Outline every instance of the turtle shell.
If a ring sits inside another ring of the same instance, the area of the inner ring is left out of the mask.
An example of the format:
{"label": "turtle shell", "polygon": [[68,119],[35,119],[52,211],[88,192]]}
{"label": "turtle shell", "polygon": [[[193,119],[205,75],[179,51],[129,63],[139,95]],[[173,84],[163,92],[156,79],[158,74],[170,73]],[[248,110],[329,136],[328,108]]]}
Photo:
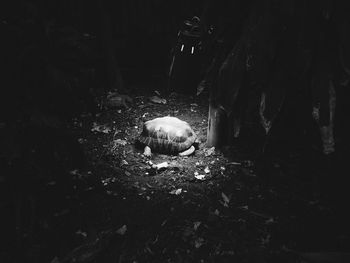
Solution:
{"label": "turtle shell", "polygon": [[179,119],[175,117],[161,117],[145,122],[143,126],[143,130],[139,138],[139,142],[150,147],[153,150],[158,152],[173,153],[178,153],[187,150],[194,143],[196,139],[196,135],[188,123]]}

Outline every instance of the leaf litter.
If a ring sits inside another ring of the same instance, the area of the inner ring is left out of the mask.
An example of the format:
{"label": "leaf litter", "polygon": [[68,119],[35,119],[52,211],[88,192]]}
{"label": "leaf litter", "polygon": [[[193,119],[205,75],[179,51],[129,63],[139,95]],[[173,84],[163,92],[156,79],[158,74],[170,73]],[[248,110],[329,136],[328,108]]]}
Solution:
{"label": "leaf litter", "polygon": [[[115,248],[119,254],[115,261],[124,262],[141,260],[154,261],[173,261],[180,255],[185,260],[202,257],[217,262],[226,257],[236,261],[240,257],[248,258],[256,251],[263,249],[266,259],[273,253],[280,251],[274,240],[273,230],[281,221],[258,205],[262,202],[255,194],[259,190],[264,197],[276,196],[259,189],[260,183],[256,177],[246,176],[255,166],[253,162],[245,158],[239,159],[229,159],[214,147],[206,147],[204,143],[200,144],[194,155],[186,158],[161,154],[154,154],[151,159],[145,159],[142,155],[142,149],[137,149],[134,143],[141,130],[143,121],[161,116],[175,114],[180,118],[190,123],[201,139],[206,137],[207,104],[205,100],[187,98],[183,100],[177,95],[169,98],[165,103],[160,96],[161,92],[156,92],[157,97],[153,103],[144,104],[144,99],[153,96],[142,96],[135,100],[128,110],[102,112],[89,130],[107,137],[82,137],[87,155],[94,164],[89,175],[101,180],[102,192],[107,193],[108,199],[100,194],[93,194],[86,203],[91,217],[85,219],[89,225],[99,225],[92,230],[78,232],[81,237],[87,237],[88,241],[83,241],[80,248],[81,258],[88,260],[99,257],[101,250]],[[81,176],[78,170],[71,173],[79,180],[85,180],[90,177]],[[111,148],[107,153],[103,145]],[[97,205],[91,205],[95,198]]]}

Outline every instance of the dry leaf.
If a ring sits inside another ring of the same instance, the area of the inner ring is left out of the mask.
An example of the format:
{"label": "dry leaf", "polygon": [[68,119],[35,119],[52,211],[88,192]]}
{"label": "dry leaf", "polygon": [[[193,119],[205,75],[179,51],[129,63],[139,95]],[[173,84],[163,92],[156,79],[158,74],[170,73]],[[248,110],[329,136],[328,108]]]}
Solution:
{"label": "dry leaf", "polygon": [[91,129],[92,132],[99,132],[107,134],[111,132],[111,128],[106,125],[107,124],[103,125],[99,125],[95,122],[94,121],[93,126]]}
{"label": "dry leaf", "polygon": [[199,180],[204,180],[205,179],[205,175],[202,175],[199,174],[195,175],[195,178]]}
{"label": "dry leaf", "polygon": [[125,146],[127,143],[127,141],[126,140],[118,139],[116,140],[114,140],[114,144],[117,145]]}
{"label": "dry leaf", "polygon": [[223,199],[224,203],[223,205],[227,207],[230,201],[230,200],[225,193],[222,192],[221,195]]}
{"label": "dry leaf", "polygon": [[127,230],[127,226],[125,225],[124,225],[115,232],[120,235],[124,235],[125,234]]}
{"label": "dry leaf", "polygon": [[175,189],[168,193],[177,195],[181,194],[182,190],[182,188],[178,188],[180,189]]}
{"label": "dry leaf", "polygon": [[215,151],[215,147],[212,147],[208,149],[205,149],[205,156],[209,156],[213,154]]}
{"label": "dry leaf", "polygon": [[196,221],[195,223],[194,221],[194,227],[193,227],[195,231],[196,231],[201,224],[201,222],[200,221]]}
{"label": "dry leaf", "polygon": [[153,96],[149,98],[150,101],[157,104],[165,104],[167,103],[166,99],[163,99],[157,96]]}
{"label": "dry leaf", "polygon": [[167,162],[162,162],[164,163],[154,164],[152,166],[153,169],[157,169],[158,170],[167,168],[169,166]]}
{"label": "dry leaf", "polygon": [[204,243],[204,239],[200,237],[196,239],[194,244],[195,246],[195,248],[200,248]]}

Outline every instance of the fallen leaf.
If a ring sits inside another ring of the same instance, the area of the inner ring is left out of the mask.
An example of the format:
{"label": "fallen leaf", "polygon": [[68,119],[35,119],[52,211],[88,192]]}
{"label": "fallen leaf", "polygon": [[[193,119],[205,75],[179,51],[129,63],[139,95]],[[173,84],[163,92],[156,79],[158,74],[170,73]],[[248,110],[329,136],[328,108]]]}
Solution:
{"label": "fallen leaf", "polygon": [[128,165],[128,162],[126,160],[122,160],[120,165],[123,166],[124,165]]}
{"label": "fallen leaf", "polygon": [[225,193],[222,192],[221,195],[223,199],[224,203],[225,204],[223,205],[227,207],[230,201],[230,200]]}
{"label": "fallen leaf", "polygon": [[215,151],[215,147],[212,147],[208,149],[203,150],[205,151],[205,156],[209,156],[213,154]]}
{"label": "fallen leaf", "polygon": [[123,226],[119,228],[119,229],[115,232],[120,235],[124,235],[125,234],[127,230],[127,226],[125,225],[123,225]]}
{"label": "fallen leaf", "polygon": [[87,233],[80,230],[79,230],[75,232],[77,235],[80,235],[84,237],[85,239],[87,237]]}
{"label": "fallen leaf", "polygon": [[157,96],[153,96],[149,98],[150,101],[157,104],[165,104],[167,103],[166,99],[163,99]]}
{"label": "fallen leaf", "polygon": [[261,237],[260,242],[262,246],[265,246],[269,244],[270,243],[271,235],[269,234],[267,234],[266,237]]}
{"label": "fallen leaf", "polygon": [[147,246],[145,247],[145,251],[146,251],[151,254],[153,255],[155,253],[149,248],[151,247]]}
{"label": "fallen leaf", "polygon": [[267,219],[265,222],[265,224],[270,225],[268,224],[273,224],[275,222],[274,219],[275,218],[270,217],[272,218]]}
{"label": "fallen leaf", "polygon": [[116,140],[114,140],[114,144],[117,145],[125,146],[127,143],[127,141],[126,140],[118,139]]}
{"label": "fallen leaf", "polygon": [[114,133],[114,137],[115,136],[119,133],[123,131],[116,129]]}
{"label": "fallen leaf", "polygon": [[197,90],[196,95],[198,96],[204,91],[205,87],[205,81],[204,80],[197,86]]}
{"label": "fallen leaf", "polygon": [[195,248],[199,248],[203,245],[205,240],[201,237],[197,238],[194,242],[194,244]]}
{"label": "fallen leaf", "polygon": [[169,166],[167,162],[163,162],[163,163],[156,164],[152,164],[152,168],[155,169],[157,169],[158,170],[167,168]]}
{"label": "fallen leaf", "polygon": [[205,179],[205,175],[202,175],[199,174],[195,175],[195,178],[199,180],[204,180]]}
{"label": "fallen leaf", "polygon": [[107,124],[102,125],[98,125],[95,121],[93,124],[93,127],[91,129],[92,132],[99,132],[107,134],[111,132],[111,128],[106,125]]}
{"label": "fallen leaf", "polygon": [[56,181],[51,181],[45,184],[48,186],[51,186],[56,185]]}
{"label": "fallen leaf", "polygon": [[201,222],[200,221],[196,221],[195,223],[194,221],[194,226],[193,227],[195,231],[196,231],[201,224]]}
{"label": "fallen leaf", "polygon": [[241,165],[241,163],[239,162],[230,162],[226,164],[230,165]]}
{"label": "fallen leaf", "polygon": [[175,189],[168,193],[177,195],[181,194],[182,190],[182,188],[178,188],[180,189]]}

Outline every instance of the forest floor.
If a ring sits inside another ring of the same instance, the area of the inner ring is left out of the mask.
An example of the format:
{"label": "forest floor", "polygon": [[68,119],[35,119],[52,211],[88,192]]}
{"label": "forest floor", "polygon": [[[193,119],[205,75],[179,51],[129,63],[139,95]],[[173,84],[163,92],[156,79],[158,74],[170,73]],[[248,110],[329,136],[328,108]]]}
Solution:
{"label": "forest floor", "polygon": [[[34,233],[22,241],[22,262],[178,262],[319,262],[328,257],[332,261],[348,256],[349,237],[342,234],[339,219],[331,209],[314,199],[311,193],[312,185],[308,180],[298,178],[298,165],[289,160],[271,160],[269,180],[259,174],[258,160],[253,142],[243,138],[239,145],[219,150],[205,146],[208,116],[208,98],[206,93],[194,97],[174,94],[167,98],[166,104],[150,102],[149,97],[156,95],[153,88],[134,87],[130,94],[133,100],[127,108],[105,109],[96,115],[86,114],[71,121],[70,130],[77,136],[87,158],[87,167],[80,169],[71,169],[72,190],[69,196],[62,197],[54,204],[50,198],[38,201],[46,204],[50,211],[39,213]],[[150,159],[142,155],[143,150],[135,147],[136,140],[142,130],[143,123],[147,120],[166,115],[175,116],[189,123],[199,137],[199,147],[192,156],[182,157],[154,153]],[[168,168],[157,170],[151,165],[167,162]],[[48,186],[54,188],[54,183]]]}

